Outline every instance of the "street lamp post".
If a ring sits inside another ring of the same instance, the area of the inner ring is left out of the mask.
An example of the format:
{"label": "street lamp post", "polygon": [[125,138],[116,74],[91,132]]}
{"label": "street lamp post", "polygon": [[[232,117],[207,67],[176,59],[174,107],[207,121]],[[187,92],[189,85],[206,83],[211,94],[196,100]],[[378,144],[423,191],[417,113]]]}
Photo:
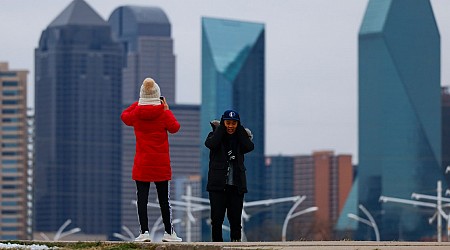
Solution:
{"label": "street lamp post", "polygon": [[300,196],[302,197],[298,197],[298,199],[294,204],[288,213],[284,221],[282,229],[282,241],[286,241],[286,237],[287,225],[289,220],[303,214],[316,211],[318,210],[318,207],[314,206],[315,207],[310,207],[294,214],[295,209],[306,199],[306,196]]}
{"label": "street lamp post", "polygon": [[377,225],[375,221],[371,215],[365,207],[361,204],[359,204],[359,207],[363,213],[367,216],[369,220],[367,220],[356,215],[351,213],[348,213],[347,216],[352,219],[356,220],[369,226],[373,228],[375,233],[376,241],[380,241],[380,237],[379,232]]}

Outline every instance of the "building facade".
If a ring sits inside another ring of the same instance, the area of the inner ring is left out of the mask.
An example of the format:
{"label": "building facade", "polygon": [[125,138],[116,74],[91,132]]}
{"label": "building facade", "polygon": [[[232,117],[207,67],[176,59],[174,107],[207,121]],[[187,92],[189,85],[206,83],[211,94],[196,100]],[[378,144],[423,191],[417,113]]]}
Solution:
{"label": "building facade", "polygon": [[27,70],[10,70],[7,62],[0,62],[0,129],[1,142],[0,153],[0,226],[0,240],[30,240],[32,235],[32,227],[31,215],[32,205],[32,194],[30,190],[28,159],[28,132],[27,105]]}
{"label": "building facade", "polygon": [[336,155],[331,151],[318,151],[310,155],[294,156],[293,183],[293,195],[306,196],[306,198],[301,204],[302,208],[316,207],[319,209],[310,216],[306,215],[293,220],[292,226],[294,234],[297,238],[291,240],[307,239],[308,240],[331,240],[335,239],[333,230],[343,209],[353,183],[353,172],[352,159],[351,155]]}
{"label": "building facade", "polygon": [[[294,180],[293,176],[294,162],[294,157],[290,156],[283,156],[279,155],[277,156],[267,156],[265,162],[265,194],[264,199],[266,200],[290,197],[293,197],[293,184]],[[258,207],[255,212],[259,212],[262,210],[264,214],[264,224],[265,235],[262,240],[269,241],[279,241],[281,236],[282,228],[285,219],[289,211],[293,207],[293,202],[283,202],[269,205],[271,206]]]}
{"label": "building facade", "polygon": [[110,239],[114,233],[121,230],[120,220],[121,182],[121,134],[120,115],[122,107],[121,102],[121,77],[123,57],[121,46],[112,40],[110,26],[84,0],[75,0],[68,5],[48,26],[42,33],[38,46],[35,50],[35,168],[35,231],[52,234],[57,231],[64,223],[71,222],[69,227],[77,227],[86,235],[98,235],[98,239]]}
{"label": "building facade", "polygon": [[[381,203],[379,199],[381,195],[391,197],[410,199],[412,192],[435,194],[437,180],[444,179],[441,163],[441,109],[440,86],[440,36],[429,0],[412,0],[380,1],[370,0],[359,33],[359,158],[358,170],[359,188],[359,202],[371,213],[378,225],[382,240],[419,240],[435,236],[436,227],[428,223],[429,214],[419,208],[392,203]],[[371,235],[373,240],[372,228],[359,223],[357,239],[367,239],[366,235]],[[365,216],[359,211],[360,218]]]}

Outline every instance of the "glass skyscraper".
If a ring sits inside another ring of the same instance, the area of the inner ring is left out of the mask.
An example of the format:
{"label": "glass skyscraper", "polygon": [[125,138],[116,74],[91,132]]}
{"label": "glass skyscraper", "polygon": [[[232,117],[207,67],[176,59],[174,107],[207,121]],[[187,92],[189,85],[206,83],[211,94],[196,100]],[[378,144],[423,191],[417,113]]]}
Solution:
{"label": "glass skyscraper", "polygon": [[[247,170],[247,184],[249,192],[245,197],[245,201],[259,200],[264,197],[262,179],[264,168],[264,128],[265,102],[264,98],[265,88],[265,24],[202,17],[202,93],[201,118],[201,139],[202,145],[211,129],[209,122],[214,119],[219,119],[225,110],[233,109],[239,112],[242,124],[253,132],[254,151],[246,155],[245,162]],[[203,194],[206,195],[206,187],[209,151],[206,147],[202,146],[202,162],[201,169]],[[253,221],[258,220],[257,217],[253,217]]]}
{"label": "glass skyscraper", "polygon": [[[410,199],[412,192],[436,195],[436,181],[444,179],[441,163],[440,40],[440,36],[430,2],[426,0],[370,0],[359,33],[359,167],[358,171],[359,185],[359,203],[365,206],[375,219],[380,230],[381,240],[419,240],[436,235],[436,226],[428,224],[428,219],[435,212],[396,203],[379,203],[379,195]],[[360,223],[357,234],[360,239],[366,239],[367,235],[373,235],[371,228]]]}
{"label": "glass skyscraper", "polygon": [[68,219],[72,221],[70,227],[79,227],[84,234],[98,235],[99,239],[112,238],[113,233],[121,231],[120,222],[121,130],[121,76],[123,59],[121,46],[112,40],[110,26],[84,0],[73,0],[49,25],[42,33],[38,46],[35,50],[35,173],[35,231],[55,233]]}

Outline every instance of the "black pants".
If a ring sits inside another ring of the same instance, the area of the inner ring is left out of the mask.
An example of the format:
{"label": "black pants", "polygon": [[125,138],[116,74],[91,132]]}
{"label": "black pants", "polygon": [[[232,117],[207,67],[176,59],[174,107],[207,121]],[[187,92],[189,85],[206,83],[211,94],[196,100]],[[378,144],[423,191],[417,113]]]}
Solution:
{"label": "black pants", "polygon": [[231,241],[241,241],[241,217],[243,206],[244,194],[239,194],[237,187],[235,186],[226,185],[225,191],[221,192],[209,192],[209,196],[211,209],[211,219],[212,237],[212,241],[217,242],[223,242],[222,231],[222,226],[224,221],[225,211],[230,224],[230,235]]}
{"label": "black pants", "polygon": [[[155,186],[156,186],[161,213],[166,233],[172,234],[173,229],[172,226],[172,216],[170,202],[169,181],[164,181],[160,182],[155,182]],[[150,182],[135,181],[137,190],[137,206],[139,221],[141,229],[141,233],[144,233],[146,231],[150,231],[148,225],[147,205],[148,201]]]}

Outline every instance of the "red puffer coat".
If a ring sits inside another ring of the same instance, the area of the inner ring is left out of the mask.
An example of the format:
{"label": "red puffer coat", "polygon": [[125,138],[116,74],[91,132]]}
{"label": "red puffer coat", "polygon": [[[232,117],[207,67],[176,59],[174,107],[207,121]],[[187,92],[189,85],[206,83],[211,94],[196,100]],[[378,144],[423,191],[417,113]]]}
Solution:
{"label": "red puffer coat", "polygon": [[174,133],[178,132],[180,125],[173,114],[170,110],[164,110],[164,105],[138,105],[137,101],[122,112],[121,118],[124,123],[129,126],[133,126],[136,138],[136,151],[132,173],[132,179],[147,182],[154,182],[171,180],[172,173],[170,164],[169,145],[167,132]]}

